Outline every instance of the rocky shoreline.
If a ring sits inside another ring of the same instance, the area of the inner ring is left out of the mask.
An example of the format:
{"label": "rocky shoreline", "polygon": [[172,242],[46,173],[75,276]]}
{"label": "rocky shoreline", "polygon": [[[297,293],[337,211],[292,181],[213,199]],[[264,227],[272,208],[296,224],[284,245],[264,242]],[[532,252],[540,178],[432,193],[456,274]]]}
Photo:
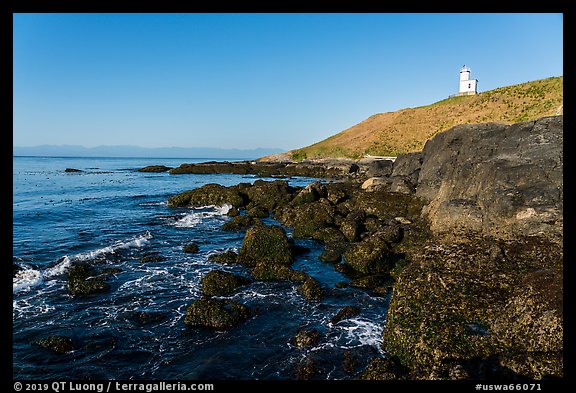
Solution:
{"label": "rocky shoreline", "polygon": [[[215,269],[202,278],[202,297],[189,305],[183,323],[193,327],[227,329],[247,321],[252,310],[240,303],[219,298],[255,281],[289,281],[297,285],[298,292],[311,303],[323,300],[324,290],[309,274],[291,268],[297,254],[303,252],[292,239],[315,239],[325,246],[320,258],[350,278],[350,282],[336,284],[336,288],[349,285],[379,294],[393,293],[381,344],[387,357],[375,358],[357,378],[366,379],[546,379],[563,377],[563,116],[555,116],[509,126],[492,123],[457,126],[428,140],[422,152],[399,156],[394,160],[326,160],[311,162],[255,162],[184,164],[177,168],[147,167],[140,171],[183,173],[232,173],[271,177],[301,176],[337,180],[324,182],[316,181],[305,187],[291,187],[287,180],[257,181],[226,187],[214,183],[170,197],[168,207],[195,207],[230,204],[229,220],[221,229],[246,232],[240,251],[213,255],[210,261],[243,265],[247,275],[236,275]],[[75,297],[84,295],[107,290],[106,274],[81,265],[69,271],[69,291]],[[292,339],[296,346],[305,346],[318,340],[318,331],[304,330]],[[343,308],[333,319],[338,321],[359,313],[354,307]],[[55,338],[56,351],[70,347],[64,337]],[[312,361],[298,375],[314,376]],[[280,225],[264,224],[261,218],[273,217]],[[283,226],[292,229],[289,237]],[[50,339],[38,344],[48,346]]]}

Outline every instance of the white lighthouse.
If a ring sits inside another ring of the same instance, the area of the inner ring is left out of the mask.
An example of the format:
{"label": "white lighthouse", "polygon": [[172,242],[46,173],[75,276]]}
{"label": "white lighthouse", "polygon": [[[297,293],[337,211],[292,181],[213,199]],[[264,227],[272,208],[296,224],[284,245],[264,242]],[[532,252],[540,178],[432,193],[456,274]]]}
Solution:
{"label": "white lighthouse", "polygon": [[460,69],[460,82],[458,95],[472,95],[477,94],[477,79],[470,79],[470,75],[471,71],[470,68],[465,65]]}

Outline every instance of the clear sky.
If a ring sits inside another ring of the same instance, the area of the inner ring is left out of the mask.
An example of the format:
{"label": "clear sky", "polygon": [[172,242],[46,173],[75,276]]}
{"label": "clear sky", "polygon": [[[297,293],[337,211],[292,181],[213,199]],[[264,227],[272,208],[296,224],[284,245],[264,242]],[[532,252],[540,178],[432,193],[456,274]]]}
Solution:
{"label": "clear sky", "polygon": [[14,14],[13,55],[13,142],[14,146],[32,146],[44,144],[69,144],[90,147],[101,145],[135,145],[145,147],[214,147],[247,149],[261,147],[297,148],[311,144],[343,130],[374,114],[425,105],[444,99],[457,91],[460,67],[469,65],[481,91],[563,74],[563,14],[511,14],[180,14]]}

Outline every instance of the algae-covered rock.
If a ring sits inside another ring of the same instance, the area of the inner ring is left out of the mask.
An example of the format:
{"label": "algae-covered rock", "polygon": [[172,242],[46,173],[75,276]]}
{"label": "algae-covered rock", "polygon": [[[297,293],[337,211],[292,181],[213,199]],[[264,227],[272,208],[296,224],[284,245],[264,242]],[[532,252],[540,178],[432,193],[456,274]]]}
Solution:
{"label": "algae-covered rock", "polygon": [[238,215],[233,218],[222,225],[221,229],[229,231],[238,231],[243,230],[250,227],[256,223],[261,221],[257,219],[247,215]]}
{"label": "algae-covered rock", "polygon": [[349,213],[343,221],[340,226],[340,230],[346,237],[348,241],[352,242],[356,242],[360,240],[360,236],[365,230],[364,223],[365,217],[365,213],[362,211],[356,211]]}
{"label": "algae-covered rock", "polygon": [[226,204],[230,204],[234,207],[241,207],[245,205],[245,197],[240,192],[237,186],[227,187],[217,184],[207,184],[196,189],[186,191],[168,199],[167,205],[170,207],[187,207],[218,206],[222,206]]}
{"label": "algae-covered rock", "polygon": [[319,330],[313,329],[303,329],[298,331],[293,340],[295,345],[299,347],[313,346],[317,344],[319,340],[320,334]]}
{"label": "algae-covered rock", "polygon": [[38,345],[49,350],[59,354],[66,354],[64,353],[72,352],[75,348],[73,341],[70,337],[66,336],[56,335],[52,335],[41,339],[35,342]]}
{"label": "algae-covered rock", "polygon": [[318,281],[312,277],[308,277],[302,284],[298,286],[297,290],[302,296],[308,300],[321,300],[325,294],[323,289]]}
{"label": "algae-covered rock", "polygon": [[250,267],[254,267],[258,261],[266,261],[270,263],[279,263],[287,266],[291,265],[294,260],[292,245],[282,227],[273,225],[258,224],[247,230],[238,257],[238,262]]}
{"label": "algae-covered rock", "polygon": [[286,204],[292,200],[293,196],[293,190],[286,180],[278,180],[269,182],[261,180],[256,180],[252,186],[247,191],[248,197],[253,206],[258,206],[272,212],[278,207]]}
{"label": "algae-covered rock", "polygon": [[397,356],[406,367],[420,371],[423,378],[434,376],[442,378],[458,377],[458,363],[465,367],[471,378],[515,375],[526,378],[562,377],[562,288],[561,283],[562,247],[544,239],[532,237],[510,241],[497,241],[488,238],[474,237],[453,242],[429,244],[423,247],[401,271],[394,286],[387,322],[383,335],[383,346],[388,354]]}
{"label": "algae-covered rock", "polygon": [[304,204],[314,202],[322,198],[326,198],[328,194],[328,191],[325,185],[319,182],[314,182],[307,185],[304,189],[300,190],[294,198],[290,203],[295,206]]}
{"label": "algae-covered rock", "polygon": [[202,293],[208,296],[223,296],[231,294],[240,287],[248,284],[251,282],[248,278],[228,272],[217,270],[212,270],[204,276],[201,282],[201,289]]}
{"label": "algae-covered rock", "polygon": [[243,304],[228,300],[202,298],[192,303],[188,308],[184,319],[184,323],[193,327],[201,327],[220,330],[233,328],[248,319],[250,315],[249,308]]}
{"label": "algae-covered rock", "polygon": [[69,293],[75,296],[80,296],[106,292],[110,290],[110,286],[99,274],[96,269],[86,263],[77,263],[70,268],[68,274],[68,289]]}
{"label": "algae-covered rock", "polygon": [[172,169],[172,167],[170,167],[162,165],[150,165],[152,166],[147,166],[142,168],[137,171],[140,172],[146,172],[157,173],[166,172]]}
{"label": "algae-covered rock", "polygon": [[199,251],[199,247],[197,243],[195,242],[190,242],[183,247],[183,252],[186,253],[198,253]]}
{"label": "algae-covered rock", "polygon": [[344,262],[357,272],[365,274],[372,274],[387,273],[394,268],[397,261],[401,259],[399,255],[395,253],[389,245],[384,235],[377,233],[365,239],[360,242],[352,244],[344,254]]}
{"label": "algae-covered rock", "polygon": [[293,269],[283,264],[265,261],[258,261],[251,271],[251,275],[255,280],[262,281],[303,281],[307,279],[309,275],[301,271]]}
{"label": "algae-covered rock", "polygon": [[319,230],[327,227],[331,227],[335,225],[334,216],[335,212],[333,207],[326,199],[295,206],[288,206],[280,211],[276,218],[285,225],[294,228],[293,234],[295,238],[316,238]]}
{"label": "algae-covered rock", "polygon": [[360,308],[353,306],[344,306],[343,308],[339,310],[339,312],[330,319],[330,323],[335,324],[336,324],[342,320],[348,319],[356,316],[361,312]]}
{"label": "algae-covered rock", "polygon": [[212,262],[214,262],[226,264],[230,264],[237,263],[237,259],[238,255],[237,253],[231,250],[230,250],[220,253],[212,254],[208,256],[208,260]]}

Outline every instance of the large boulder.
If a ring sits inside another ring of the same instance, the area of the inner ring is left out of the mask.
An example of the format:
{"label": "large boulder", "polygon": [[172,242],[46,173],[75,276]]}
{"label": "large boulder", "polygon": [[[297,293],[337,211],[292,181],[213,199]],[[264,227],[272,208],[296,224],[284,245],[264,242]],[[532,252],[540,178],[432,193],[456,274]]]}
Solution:
{"label": "large boulder", "polygon": [[83,296],[107,292],[110,290],[111,286],[106,282],[104,277],[93,267],[86,263],[77,263],[70,267],[68,274],[68,290],[71,295],[78,296]]}
{"label": "large boulder", "polygon": [[465,368],[469,378],[515,377],[540,378],[547,376],[562,377],[562,280],[561,269],[563,256],[561,248],[546,239],[530,237],[509,241],[497,240],[484,237],[472,237],[457,243],[437,243],[431,241],[420,250],[397,276],[383,336],[383,346],[388,356],[397,356],[405,366],[412,370],[413,378],[454,378],[462,374],[457,371]]}
{"label": "large boulder", "polygon": [[282,227],[274,225],[267,225],[259,223],[247,230],[238,257],[238,262],[249,267],[255,267],[258,262],[263,261],[270,263],[285,265],[290,266],[294,260],[293,248],[292,244],[288,238],[285,231]]}
{"label": "large boulder", "polygon": [[335,209],[328,200],[323,198],[317,201],[294,206],[287,206],[279,212],[276,217],[280,222],[294,229],[293,234],[295,238],[314,238],[320,240],[324,240],[318,237],[325,238],[324,234],[319,233],[320,230],[328,227],[333,227],[335,223]]}
{"label": "large boulder", "polygon": [[430,220],[432,231],[437,234],[477,232],[496,237],[511,239],[517,236],[543,234],[558,238],[562,236],[563,226],[563,116],[554,116],[526,122],[509,125],[490,123],[466,125],[460,125],[437,135],[425,144],[416,195],[428,202],[422,213]]}
{"label": "large boulder", "polygon": [[388,235],[381,232],[377,232],[364,239],[360,242],[351,244],[344,254],[344,262],[354,270],[359,273],[366,274],[372,274],[389,273],[394,267],[397,261],[401,259],[401,255],[396,254],[388,241]]}
{"label": "large boulder", "polygon": [[247,190],[247,194],[253,207],[254,205],[265,209],[271,211],[275,210],[277,207],[285,205],[293,199],[293,188],[289,185],[287,181],[281,180],[271,181],[271,182],[260,180],[256,180],[252,186]]}

